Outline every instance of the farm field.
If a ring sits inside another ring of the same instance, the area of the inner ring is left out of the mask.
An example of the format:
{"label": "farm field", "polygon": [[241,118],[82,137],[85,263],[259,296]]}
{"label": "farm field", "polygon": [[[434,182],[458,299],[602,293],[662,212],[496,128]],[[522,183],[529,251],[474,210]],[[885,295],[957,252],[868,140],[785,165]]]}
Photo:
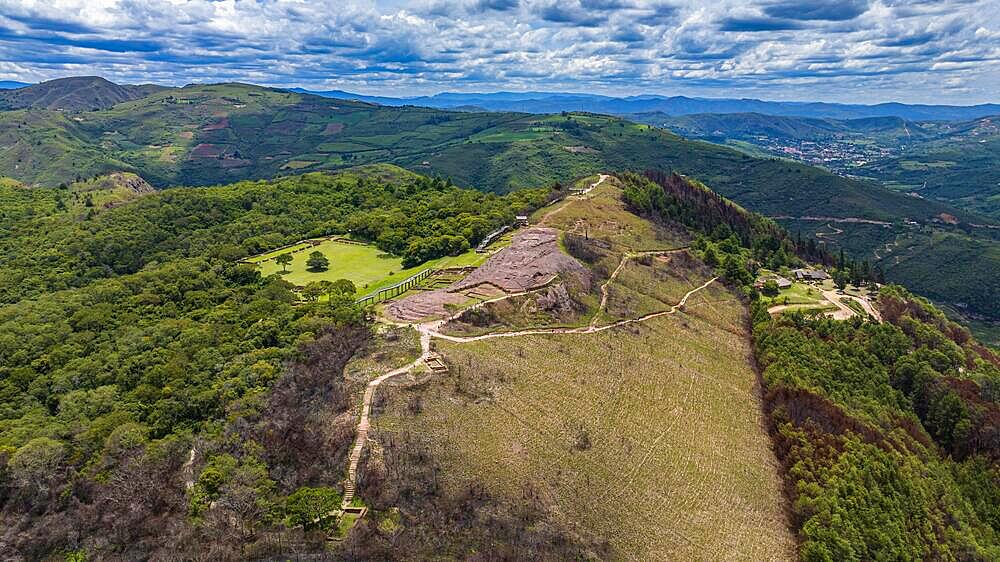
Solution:
{"label": "farm field", "polygon": [[[358,289],[358,295],[361,296],[398,282],[427,268],[440,267],[458,267],[476,265],[485,260],[486,254],[479,254],[471,250],[458,256],[448,256],[429,261],[414,267],[403,268],[401,258],[387,254],[373,245],[332,240],[326,240],[315,246],[304,243],[248,258],[248,262],[258,264],[262,275],[280,274],[283,269],[274,259],[279,255],[291,252],[293,260],[282,278],[298,286],[303,286],[314,281],[347,279],[353,282]],[[330,260],[330,265],[326,271],[314,272],[307,269],[306,263],[312,251],[319,251]]]}

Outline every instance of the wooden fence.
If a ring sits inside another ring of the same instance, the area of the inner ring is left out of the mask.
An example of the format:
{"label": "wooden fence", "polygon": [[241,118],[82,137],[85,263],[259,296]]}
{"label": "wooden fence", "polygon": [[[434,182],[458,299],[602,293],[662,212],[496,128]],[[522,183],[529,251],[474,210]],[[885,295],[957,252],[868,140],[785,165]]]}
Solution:
{"label": "wooden fence", "polygon": [[511,229],[511,225],[505,225],[488,234],[474,250],[478,253],[483,253],[489,245],[506,232]]}
{"label": "wooden fence", "polygon": [[407,291],[429,276],[435,271],[432,267],[419,272],[396,284],[379,290],[356,300],[356,304],[365,305],[374,304],[399,295]]}

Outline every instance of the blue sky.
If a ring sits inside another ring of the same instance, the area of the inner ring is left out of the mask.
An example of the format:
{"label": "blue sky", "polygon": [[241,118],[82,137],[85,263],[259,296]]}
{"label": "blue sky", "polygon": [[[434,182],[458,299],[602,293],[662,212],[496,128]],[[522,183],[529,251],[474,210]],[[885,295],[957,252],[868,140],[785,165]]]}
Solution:
{"label": "blue sky", "polygon": [[398,96],[453,91],[533,90],[586,92],[625,95],[645,93],[853,102],[975,103],[1000,101],[1000,0],[809,0],[715,1],[673,0],[384,0],[361,2],[350,0],[0,0],[0,80],[38,81],[72,75],[99,75],[123,83],[152,82],[175,85],[193,82],[242,81],[268,85],[350,90],[362,93]]}

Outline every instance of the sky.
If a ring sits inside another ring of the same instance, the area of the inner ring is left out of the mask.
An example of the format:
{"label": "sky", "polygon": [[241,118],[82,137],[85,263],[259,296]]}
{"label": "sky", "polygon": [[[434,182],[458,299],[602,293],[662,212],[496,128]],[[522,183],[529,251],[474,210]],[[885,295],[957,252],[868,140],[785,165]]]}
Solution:
{"label": "sky", "polygon": [[720,0],[379,0],[364,2],[345,0],[0,0],[0,79],[33,82],[74,75],[98,75],[120,83],[158,83],[168,85],[230,81],[319,90],[342,89],[364,94],[407,96],[452,91],[557,91],[628,95],[653,94],[873,103],[888,101],[965,104],[1000,102],[1000,0],[772,0],[750,1]]}

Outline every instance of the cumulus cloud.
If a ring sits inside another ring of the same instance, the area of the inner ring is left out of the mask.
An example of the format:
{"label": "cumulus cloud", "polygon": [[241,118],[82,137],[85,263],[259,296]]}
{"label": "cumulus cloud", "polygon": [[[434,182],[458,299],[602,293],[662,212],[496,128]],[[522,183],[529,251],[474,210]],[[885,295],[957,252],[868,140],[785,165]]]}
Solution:
{"label": "cumulus cloud", "polygon": [[235,80],[282,86],[350,89],[366,93],[402,95],[452,90],[564,90],[619,94],[658,93],[788,99],[941,101],[964,102],[995,101],[1000,87],[1000,22],[982,15],[1000,12],[1000,0],[944,0],[929,2],[894,0],[722,0],[710,3],[694,0],[187,0],[171,2],[143,0],[0,0],[0,79],[34,81],[76,74],[98,74],[120,82],[184,83]]}

